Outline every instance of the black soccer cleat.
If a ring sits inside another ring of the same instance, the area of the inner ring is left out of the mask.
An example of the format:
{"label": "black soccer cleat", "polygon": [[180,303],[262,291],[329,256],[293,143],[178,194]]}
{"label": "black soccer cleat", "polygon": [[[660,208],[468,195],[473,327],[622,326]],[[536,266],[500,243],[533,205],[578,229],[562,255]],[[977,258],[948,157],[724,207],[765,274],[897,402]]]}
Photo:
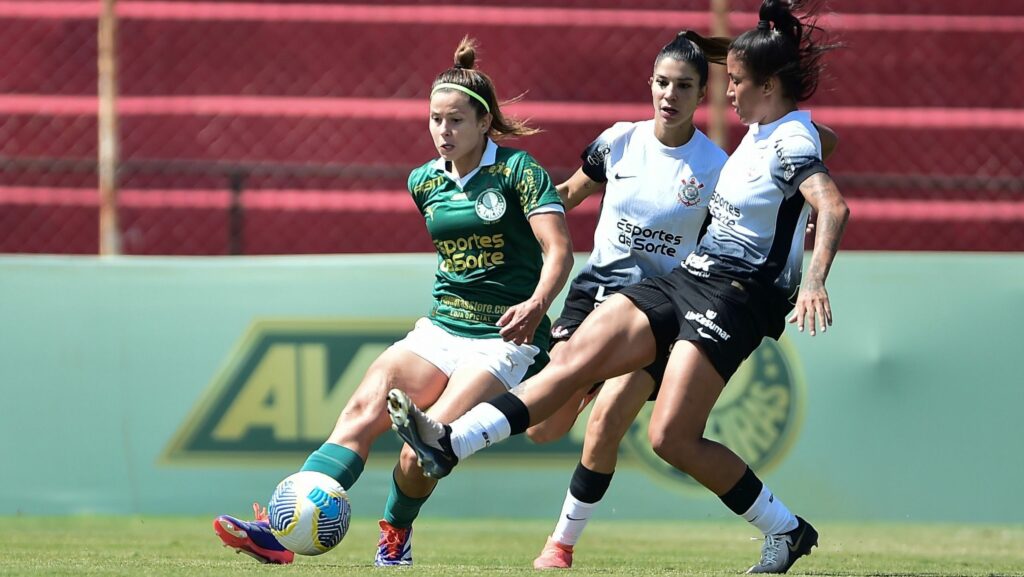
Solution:
{"label": "black soccer cleat", "polygon": [[458,463],[458,458],[452,449],[450,440],[451,428],[438,422],[427,415],[412,403],[411,399],[400,389],[391,389],[387,397],[387,409],[392,422],[392,428],[415,452],[425,476],[437,479],[447,476]]}

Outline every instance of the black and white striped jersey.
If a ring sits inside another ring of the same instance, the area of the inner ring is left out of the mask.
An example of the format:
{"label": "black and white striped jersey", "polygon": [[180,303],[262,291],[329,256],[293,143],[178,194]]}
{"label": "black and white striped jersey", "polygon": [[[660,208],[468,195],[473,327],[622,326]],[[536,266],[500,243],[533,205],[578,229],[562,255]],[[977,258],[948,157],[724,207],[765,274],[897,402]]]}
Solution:
{"label": "black and white striped jersey", "polygon": [[716,190],[710,202],[711,224],[695,251],[684,263],[690,272],[699,276],[719,275],[764,287],[777,287],[789,298],[794,298],[800,283],[806,223],[810,208],[798,188],[812,174],[828,171],[821,160],[821,142],[807,111],[795,111],[770,124],[752,125],[723,168]]}

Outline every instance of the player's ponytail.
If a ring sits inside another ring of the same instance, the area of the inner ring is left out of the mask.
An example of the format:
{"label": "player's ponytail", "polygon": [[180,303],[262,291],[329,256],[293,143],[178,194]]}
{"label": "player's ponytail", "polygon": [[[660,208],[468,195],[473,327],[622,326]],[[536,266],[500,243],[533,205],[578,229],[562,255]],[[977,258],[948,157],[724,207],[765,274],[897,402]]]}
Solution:
{"label": "player's ponytail", "polygon": [[655,59],[655,66],[665,57],[689,63],[696,69],[700,78],[700,87],[706,86],[708,74],[708,62],[725,65],[730,39],[719,37],[712,37],[706,38],[691,30],[683,30],[678,33],[674,39],[663,47]]}
{"label": "player's ponytail", "polygon": [[510,136],[524,136],[536,133],[540,130],[528,126],[525,122],[504,117],[500,106],[517,101],[521,96],[502,103],[498,102],[494,84],[490,77],[476,68],[476,40],[466,36],[460,42],[454,54],[454,62],[452,67],[440,73],[432,84],[431,94],[440,91],[457,91],[466,94],[471,105],[480,117],[490,113],[492,119],[488,134],[491,138],[496,140]]}
{"label": "player's ponytail", "polygon": [[825,53],[841,45],[823,42],[826,31],[818,26],[815,14],[818,8],[817,0],[763,0],[759,13],[759,21],[756,28],[743,33],[732,42],[730,48],[745,64],[756,82],[763,83],[773,76],[778,76],[785,96],[799,102],[808,99],[816,92],[823,66],[821,59]]}

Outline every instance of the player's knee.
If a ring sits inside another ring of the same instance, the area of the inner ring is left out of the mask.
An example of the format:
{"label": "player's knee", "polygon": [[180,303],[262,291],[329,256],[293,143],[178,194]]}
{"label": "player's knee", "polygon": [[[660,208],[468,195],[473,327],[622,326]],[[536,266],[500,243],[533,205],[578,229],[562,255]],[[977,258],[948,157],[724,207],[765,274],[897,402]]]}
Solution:
{"label": "player's knee", "polygon": [[573,345],[571,340],[555,350],[551,355],[549,364],[545,367],[544,371],[558,374],[561,381],[568,381],[583,386],[602,380],[591,376],[594,371],[596,364],[593,359],[588,358],[588,353]]}
{"label": "player's knee", "polygon": [[613,410],[601,410],[596,408],[591,414],[587,426],[586,434],[588,438],[592,438],[600,441],[614,441],[611,437],[618,436],[618,431],[624,431],[634,419],[633,415],[628,416],[620,414]]}
{"label": "player's knee", "polygon": [[344,418],[358,420],[366,416],[373,417],[383,414],[387,392],[393,388],[405,388],[403,383],[398,374],[389,364],[378,359],[367,371],[355,392],[348,401],[342,412]]}
{"label": "player's knee", "polygon": [[341,444],[358,443],[371,443],[391,426],[385,409],[386,395],[389,385],[397,381],[384,370],[372,370],[367,372],[360,386],[348,401],[340,414],[330,438],[334,442]]}
{"label": "player's knee", "polygon": [[647,433],[653,450],[660,458],[684,472],[687,472],[698,457],[699,447],[697,440],[692,440],[673,433],[665,428],[651,427]]}

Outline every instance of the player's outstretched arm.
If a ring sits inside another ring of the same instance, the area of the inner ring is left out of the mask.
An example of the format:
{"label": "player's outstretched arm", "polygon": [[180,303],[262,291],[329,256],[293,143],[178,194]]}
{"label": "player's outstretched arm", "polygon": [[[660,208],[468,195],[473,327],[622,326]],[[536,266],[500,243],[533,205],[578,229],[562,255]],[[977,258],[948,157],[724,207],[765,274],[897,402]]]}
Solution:
{"label": "player's outstretched arm", "polygon": [[818,214],[813,251],[808,269],[801,286],[794,311],[788,321],[795,324],[802,333],[806,322],[811,336],[816,335],[816,326],[824,333],[832,322],[832,313],[825,283],[849,217],[849,208],[831,177],[823,172],[808,177],[800,186],[799,190]]}

